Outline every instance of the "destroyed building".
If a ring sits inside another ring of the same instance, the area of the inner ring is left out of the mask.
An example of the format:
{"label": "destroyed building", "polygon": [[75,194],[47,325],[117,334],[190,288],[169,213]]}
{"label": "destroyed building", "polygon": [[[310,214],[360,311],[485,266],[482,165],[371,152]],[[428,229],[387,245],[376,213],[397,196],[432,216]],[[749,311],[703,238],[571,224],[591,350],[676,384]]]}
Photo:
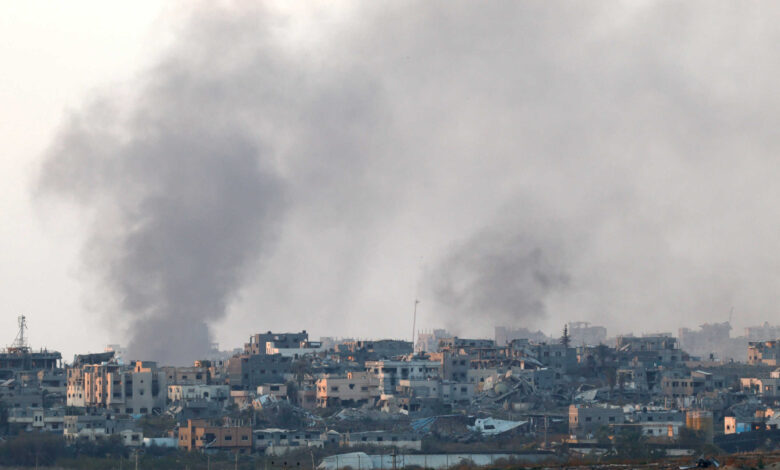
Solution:
{"label": "destroyed building", "polygon": [[607,340],[607,330],[605,327],[592,325],[588,322],[569,322],[567,325],[567,330],[570,340],[572,346],[579,346],[586,345],[595,346],[600,344],[604,344]]}

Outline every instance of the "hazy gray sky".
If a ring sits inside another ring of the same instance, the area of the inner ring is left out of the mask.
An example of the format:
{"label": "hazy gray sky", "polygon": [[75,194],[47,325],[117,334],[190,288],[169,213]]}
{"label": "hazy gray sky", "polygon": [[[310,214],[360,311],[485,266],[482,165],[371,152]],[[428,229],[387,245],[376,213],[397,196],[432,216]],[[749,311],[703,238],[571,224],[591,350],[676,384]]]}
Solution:
{"label": "hazy gray sky", "polygon": [[[256,7],[206,2],[195,8],[149,4],[122,12],[98,3],[59,11],[53,5],[5,6],[0,25],[0,117],[3,142],[0,244],[3,322],[11,342],[15,314],[29,314],[33,342],[70,352],[131,340],[124,328],[164,310],[174,325],[191,315],[212,324],[216,338],[224,347],[238,346],[252,331],[309,329],[314,335],[409,336],[414,298],[421,299],[419,327],[445,326],[462,335],[491,335],[495,323],[558,331],[565,321],[583,319],[608,325],[611,333],[667,330],[726,318],[733,305],[738,327],[776,318],[780,254],[778,231],[778,70],[774,52],[780,36],[777,7],[757,2],[423,2],[317,3],[293,9],[281,3]],[[247,186],[224,184],[236,170],[247,178]],[[221,286],[208,293],[197,282]]]}

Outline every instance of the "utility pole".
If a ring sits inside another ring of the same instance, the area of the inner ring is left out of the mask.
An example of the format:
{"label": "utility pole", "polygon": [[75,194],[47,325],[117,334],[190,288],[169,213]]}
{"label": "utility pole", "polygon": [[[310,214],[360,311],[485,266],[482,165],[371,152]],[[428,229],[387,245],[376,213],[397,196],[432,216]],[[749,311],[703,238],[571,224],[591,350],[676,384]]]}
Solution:
{"label": "utility pole", "polygon": [[138,451],[136,448],[135,455],[135,470],[138,470]]}
{"label": "utility pole", "polygon": [[238,468],[238,451],[236,451],[235,456],[235,460],[234,469],[237,470]]}
{"label": "utility pole", "polygon": [[415,351],[414,345],[415,347],[415,338],[416,322],[416,318],[417,306],[420,302],[419,300],[415,299],[414,307],[413,320],[412,344],[413,350],[413,355]]}

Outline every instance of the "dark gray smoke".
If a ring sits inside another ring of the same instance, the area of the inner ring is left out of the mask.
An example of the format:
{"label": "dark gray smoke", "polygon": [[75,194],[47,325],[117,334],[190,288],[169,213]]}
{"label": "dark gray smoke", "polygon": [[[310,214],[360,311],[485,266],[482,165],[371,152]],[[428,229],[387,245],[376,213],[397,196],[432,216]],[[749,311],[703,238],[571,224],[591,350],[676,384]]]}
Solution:
{"label": "dark gray smoke", "polygon": [[[176,108],[164,105],[164,97],[152,93],[146,98],[160,102],[153,115],[140,110],[121,123],[113,114],[91,110],[73,120],[63,134],[44,168],[42,183],[47,190],[76,197],[78,202],[94,210],[89,243],[84,249],[90,265],[99,273],[106,287],[115,294],[120,311],[130,316],[128,351],[132,358],[157,359],[172,363],[186,363],[208,351],[211,341],[209,324],[223,319],[227,305],[241,284],[246,265],[264,251],[275,238],[283,205],[284,184],[272,168],[262,168],[263,152],[246,137],[247,131],[220,120],[206,109],[185,111],[201,114],[178,117]],[[123,318],[107,312],[120,326]]]}
{"label": "dark gray smoke", "polygon": [[305,329],[333,335],[408,336],[414,298],[422,300],[418,326],[429,329],[449,320],[462,334],[489,335],[495,324],[519,318],[556,333],[567,319],[609,323],[612,330],[677,328],[681,317],[697,322],[726,317],[732,305],[758,322],[774,314],[780,249],[776,229],[780,105],[775,45],[780,39],[776,6],[762,3],[521,2],[358,2],[308,10],[305,21],[263,8],[199,6],[159,64],[69,118],[47,157],[41,182],[46,191],[73,197],[92,215],[86,258],[117,301],[116,316],[129,318],[134,350],[175,360],[169,327],[188,345],[205,338],[210,323],[226,344],[240,344],[251,331]]}
{"label": "dark gray smoke", "polygon": [[546,300],[550,293],[566,288],[569,283],[569,276],[560,258],[562,253],[554,248],[549,240],[534,240],[521,233],[497,231],[483,231],[453,249],[437,266],[435,272],[431,274],[433,292],[438,302],[450,310],[446,326],[450,331],[469,332],[469,325],[480,318],[488,319],[495,325],[522,325],[528,327],[538,326],[547,314]]}

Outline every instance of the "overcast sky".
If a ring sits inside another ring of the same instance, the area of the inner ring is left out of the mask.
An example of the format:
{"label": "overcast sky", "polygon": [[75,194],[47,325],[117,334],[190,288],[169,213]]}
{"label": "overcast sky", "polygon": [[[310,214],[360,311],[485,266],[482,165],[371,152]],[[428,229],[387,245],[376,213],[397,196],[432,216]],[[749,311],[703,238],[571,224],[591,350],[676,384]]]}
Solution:
{"label": "overcast sky", "polygon": [[104,2],[3,4],[0,19],[0,172],[0,274],[3,342],[12,342],[18,313],[28,315],[32,345],[58,348],[68,355],[117,342],[155,349],[160,331],[191,323],[183,337],[213,336],[225,348],[239,346],[252,331],[308,329],[314,336],[409,337],[414,299],[421,299],[418,328],[447,327],[459,335],[491,336],[494,325],[525,326],[557,334],[567,320],[588,320],[608,326],[610,333],[664,331],[727,319],[733,306],[735,328],[776,319],[780,275],[778,117],[776,45],[780,39],[777,7],[761,2],[427,2],[313,3],[304,8],[271,3],[251,8],[238,4],[205,2],[198,7],[138,1],[124,9]]}

